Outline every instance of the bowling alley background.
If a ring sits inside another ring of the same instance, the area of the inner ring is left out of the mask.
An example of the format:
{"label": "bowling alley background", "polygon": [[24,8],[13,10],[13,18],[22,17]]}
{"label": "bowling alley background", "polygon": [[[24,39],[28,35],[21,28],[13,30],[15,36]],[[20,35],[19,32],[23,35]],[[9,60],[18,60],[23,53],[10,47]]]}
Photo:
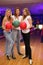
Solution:
{"label": "bowling alley background", "polygon": [[[43,0],[0,0],[0,65],[29,65],[29,63],[28,63],[28,59],[24,59],[25,60],[21,59],[21,56],[18,55],[16,51],[16,48],[15,48],[15,54],[17,56],[17,59],[16,60],[10,60],[10,62],[9,61],[7,61],[6,57],[5,57],[5,37],[4,37],[3,30],[2,30],[2,20],[3,20],[5,14],[6,9],[10,8],[12,10],[12,14],[14,14],[15,8],[19,7],[21,12],[20,14],[22,14],[22,10],[23,10],[23,8],[28,8],[31,14],[32,20],[34,22],[32,23],[34,27],[31,30],[30,32],[31,34],[30,35],[31,48],[32,48],[33,65],[43,65],[43,29],[41,28],[41,26],[40,27],[37,27],[37,29],[36,28],[37,25],[43,25]],[[21,46],[20,47],[21,48],[21,52],[23,52],[24,53],[24,45],[23,45],[23,42],[21,42]],[[23,39],[21,33],[20,33],[20,41],[23,41]],[[16,46],[15,46],[16,47]],[[19,62],[18,62],[19,61]]]}
{"label": "bowling alley background", "polygon": [[[14,14],[14,11],[16,7],[19,7],[21,12],[20,14],[22,14],[22,12],[23,8],[27,7],[29,10],[31,14],[33,22],[33,25],[36,26],[38,24],[43,24],[43,3],[41,2],[37,2],[39,3],[31,3],[27,4],[29,3],[24,4],[26,3],[20,4],[12,4],[14,5],[8,4],[9,5],[5,4],[2,4],[4,5],[0,4],[0,39],[4,37],[3,35],[3,31],[1,25],[2,27],[2,21],[5,14],[6,9],[9,8],[11,9],[13,14]],[[6,6],[5,7],[5,5],[6,5]]]}

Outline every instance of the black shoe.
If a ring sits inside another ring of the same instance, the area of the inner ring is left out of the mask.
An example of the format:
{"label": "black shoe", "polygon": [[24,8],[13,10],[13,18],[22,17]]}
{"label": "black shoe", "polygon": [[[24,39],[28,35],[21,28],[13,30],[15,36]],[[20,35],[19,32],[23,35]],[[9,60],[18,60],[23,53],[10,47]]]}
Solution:
{"label": "black shoe", "polygon": [[16,57],[12,55],[12,59],[16,59]]}
{"label": "black shoe", "polygon": [[8,60],[10,60],[10,56],[6,55],[8,56],[6,56]]}
{"label": "black shoe", "polygon": [[18,53],[18,54],[23,56],[23,54],[19,52]]}

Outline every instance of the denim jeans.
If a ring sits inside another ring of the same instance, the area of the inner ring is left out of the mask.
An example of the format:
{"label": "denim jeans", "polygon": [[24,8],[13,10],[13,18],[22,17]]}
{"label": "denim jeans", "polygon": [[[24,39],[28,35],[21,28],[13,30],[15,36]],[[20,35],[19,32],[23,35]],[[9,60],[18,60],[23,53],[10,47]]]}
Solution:
{"label": "denim jeans", "polygon": [[4,32],[3,30],[6,41],[6,55],[10,56],[10,55],[14,53],[13,50],[14,52],[14,42],[12,38],[12,32],[11,31],[7,32],[4,30]]}
{"label": "denim jeans", "polygon": [[12,30],[12,37],[14,41],[14,42],[18,42],[16,44],[17,48],[17,52],[20,52],[20,31],[18,30]]}

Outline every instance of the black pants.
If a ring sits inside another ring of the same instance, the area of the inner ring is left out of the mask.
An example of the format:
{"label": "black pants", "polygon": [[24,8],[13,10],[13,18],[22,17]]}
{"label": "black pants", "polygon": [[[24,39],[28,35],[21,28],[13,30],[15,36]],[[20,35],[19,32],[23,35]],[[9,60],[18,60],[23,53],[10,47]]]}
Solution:
{"label": "black pants", "polygon": [[43,34],[41,37],[41,43],[43,43]]}
{"label": "black pants", "polygon": [[25,53],[28,58],[29,56],[29,59],[33,59],[31,57],[31,53],[30,42],[30,33],[25,33],[27,34],[22,33],[23,39],[24,39],[25,49]]}

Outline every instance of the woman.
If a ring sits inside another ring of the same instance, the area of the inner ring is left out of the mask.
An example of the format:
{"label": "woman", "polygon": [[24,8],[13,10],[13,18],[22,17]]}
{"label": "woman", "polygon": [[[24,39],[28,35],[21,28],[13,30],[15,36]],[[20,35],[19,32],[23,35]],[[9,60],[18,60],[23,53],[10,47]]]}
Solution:
{"label": "woman", "polygon": [[24,40],[25,48],[25,56],[24,54],[23,59],[27,57],[29,58],[29,61],[31,65],[32,63],[32,58],[31,53],[30,40],[30,29],[32,26],[32,20],[29,12],[27,8],[24,8],[23,11],[23,16],[22,21],[26,23],[27,25],[26,29],[24,30],[22,30],[22,35]]}
{"label": "woman", "polygon": [[[20,51],[20,27],[16,27],[18,28],[14,28],[12,32],[13,32],[13,40],[16,41],[17,39],[17,45],[16,43],[17,47],[17,50],[19,55],[23,55]],[[22,16],[20,16],[20,10],[21,9],[17,8],[15,10],[15,15],[12,16],[13,20],[13,21],[18,20],[19,20],[20,23]]]}
{"label": "woman", "polygon": [[6,38],[6,56],[9,61],[11,56],[13,59],[16,59],[14,55],[14,50],[13,52],[14,46],[14,42],[12,38],[12,33],[11,29],[6,29],[6,26],[5,26],[7,22],[8,22],[12,23],[9,21],[12,21],[11,14],[12,16],[12,13],[10,9],[7,9],[5,13],[5,16],[2,23],[2,26],[5,38]]}

